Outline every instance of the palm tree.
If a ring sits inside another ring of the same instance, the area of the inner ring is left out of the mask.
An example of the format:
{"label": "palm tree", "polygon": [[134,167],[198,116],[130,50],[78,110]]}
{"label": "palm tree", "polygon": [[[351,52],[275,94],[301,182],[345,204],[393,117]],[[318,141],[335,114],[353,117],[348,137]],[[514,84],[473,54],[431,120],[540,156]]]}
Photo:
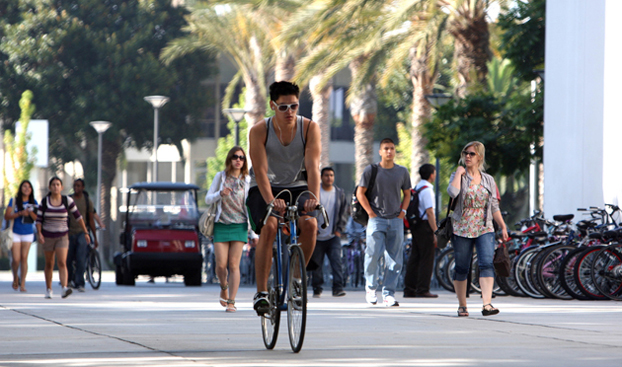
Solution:
{"label": "palm tree", "polygon": [[370,67],[380,59],[374,52],[380,46],[363,47],[372,36],[379,28],[377,13],[382,9],[382,1],[350,0],[336,0],[328,1],[316,0],[296,14],[282,32],[285,40],[302,37],[306,40],[310,50],[308,54],[302,58],[297,68],[295,79],[303,83],[313,79],[314,104],[321,103],[322,96],[330,86],[331,79],[345,67],[349,67],[352,74],[352,82],[349,89],[348,100],[352,117],[355,123],[355,139],[356,181],[360,178],[364,168],[372,162],[373,136],[373,126],[377,110],[376,82],[375,67]]}
{"label": "palm tree", "polygon": [[246,86],[245,105],[251,125],[263,119],[265,115],[267,96],[266,82],[267,76],[274,64],[274,56],[270,42],[273,36],[259,20],[261,19],[244,7],[236,5],[218,6],[211,3],[200,2],[191,8],[191,13],[187,18],[188,26],[184,28],[188,35],[172,42],[162,51],[161,59],[168,63],[178,57],[196,50],[202,50],[218,52],[224,55],[237,67],[238,71],[227,87],[227,92],[224,100],[226,108],[238,82],[242,80]]}
{"label": "palm tree", "polygon": [[439,75],[440,41],[444,33],[447,16],[437,5],[434,1],[417,1],[413,0],[396,3],[384,17],[382,36],[384,40],[380,54],[387,55],[387,60],[382,63],[386,66],[379,83],[383,86],[387,85],[393,73],[404,73],[404,60],[408,60],[409,67],[408,71],[413,87],[413,95],[411,125],[411,130],[410,172],[413,177],[421,165],[429,161],[429,155],[426,146],[427,142],[421,132],[422,125],[430,119],[431,115],[430,105],[425,96],[432,93]]}
{"label": "palm tree", "polygon": [[440,7],[446,9],[449,15],[448,31],[454,39],[454,58],[456,65],[458,80],[458,84],[455,92],[457,97],[463,98],[468,93],[467,88],[472,84],[485,85],[488,70],[486,64],[491,59],[490,44],[490,34],[488,28],[488,12],[492,3],[497,3],[504,7],[508,0],[437,0]]}

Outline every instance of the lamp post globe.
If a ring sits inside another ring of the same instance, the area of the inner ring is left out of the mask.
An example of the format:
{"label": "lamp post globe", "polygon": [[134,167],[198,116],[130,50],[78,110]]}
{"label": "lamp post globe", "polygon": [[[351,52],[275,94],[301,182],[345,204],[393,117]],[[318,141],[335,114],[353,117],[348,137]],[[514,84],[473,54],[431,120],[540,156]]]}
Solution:
{"label": "lamp post globe", "polygon": [[248,111],[244,109],[236,108],[227,108],[229,109],[224,109],[223,112],[225,114],[233,120],[235,124],[235,145],[239,147],[239,122],[243,120],[245,115]]}
{"label": "lamp post globe", "polygon": [[153,155],[154,159],[153,168],[153,173],[152,182],[156,182],[158,178],[158,159],[157,157],[158,139],[159,109],[161,108],[170,100],[169,97],[158,95],[145,96],[144,99],[145,101],[151,104],[154,110],[154,132]]}
{"label": "lamp post globe", "polygon": [[96,208],[97,212],[101,214],[101,182],[102,160],[102,142],[103,144],[102,136],[105,131],[113,124],[107,121],[93,121],[89,123],[95,130],[98,134],[98,154],[97,177],[97,190],[96,201],[97,199]]}

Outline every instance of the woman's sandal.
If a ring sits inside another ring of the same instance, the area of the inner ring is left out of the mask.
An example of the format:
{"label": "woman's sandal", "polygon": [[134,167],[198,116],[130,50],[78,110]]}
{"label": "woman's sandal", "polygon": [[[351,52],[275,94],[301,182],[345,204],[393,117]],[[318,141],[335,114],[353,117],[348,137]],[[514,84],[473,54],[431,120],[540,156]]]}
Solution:
{"label": "woman's sandal", "polygon": [[469,315],[467,308],[468,307],[459,307],[457,313],[459,317],[468,317]]}
{"label": "woman's sandal", "polygon": [[18,290],[19,286],[18,280],[14,280],[12,286],[12,288],[16,291]]}
{"label": "woman's sandal", "polygon": [[237,310],[237,308],[235,306],[235,300],[228,299],[226,302],[227,304],[226,312],[236,312]]}
{"label": "woman's sandal", "polygon": [[223,292],[227,291],[229,287],[227,283],[226,285],[220,285],[221,289],[220,298],[219,300],[222,307],[227,307],[227,295],[224,296],[226,298],[223,298],[223,293]]}
{"label": "woman's sandal", "polygon": [[[491,305],[492,304],[487,304],[483,306],[482,311],[482,315],[485,316],[495,315],[499,313],[499,310]],[[487,306],[490,306],[488,309]]]}

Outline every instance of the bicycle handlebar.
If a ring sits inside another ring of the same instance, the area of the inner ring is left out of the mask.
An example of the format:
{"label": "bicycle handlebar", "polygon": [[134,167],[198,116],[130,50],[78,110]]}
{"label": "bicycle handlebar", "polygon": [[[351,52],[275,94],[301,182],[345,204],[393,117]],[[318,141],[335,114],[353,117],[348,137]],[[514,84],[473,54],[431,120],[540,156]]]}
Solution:
{"label": "bicycle handlebar", "polygon": [[[267,221],[271,214],[274,207],[274,201],[282,194],[286,192],[290,194],[290,202],[292,198],[292,195],[290,191],[286,189],[284,189],[276,195],[276,197],[272,200],[268,206],[266,214],[264,218],[263,225],[267,225]],[[320,210],[321,213],[324,219],[324,221],[320,228],[324,229],[327,228],[329,224],[329,219],[325,209],[320,203],[313,210]],[[298,202],[300,198],[304,193],[308,193],[314,197],[318,201],[319,201],[313,192],[306,190],[299,194],[300,195],[296,198],[296,202]],[[286,210],[295,210],[296,206],[291,204]]]}

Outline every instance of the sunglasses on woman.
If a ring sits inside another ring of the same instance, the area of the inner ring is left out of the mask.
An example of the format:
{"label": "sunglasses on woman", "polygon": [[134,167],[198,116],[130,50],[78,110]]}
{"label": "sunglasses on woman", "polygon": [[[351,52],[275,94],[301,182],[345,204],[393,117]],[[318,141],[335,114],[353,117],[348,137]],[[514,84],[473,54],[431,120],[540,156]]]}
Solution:
{"label": "sunglasses on woman", "polygon": [[462,153],[464,156],[468,156],[472,158],[476,156],[478,154],[474,152],[470,152],[464,151]]}
{"label": "sunglasses on woman", "polygon": [[289,110],[290,109],[293,111],[298,110],[296,109],[300,106],[299,105],[298,103],[286,104],[277,104],[275,103],[276,108],[281,112],[285,112]]}
{"label": "sunglasses on woman", "polygon": [[245,156],[239,155],[234,155],[236,154],[232,155],[232,159],[230,160],[238,160],[243,161],[245,160]]}

